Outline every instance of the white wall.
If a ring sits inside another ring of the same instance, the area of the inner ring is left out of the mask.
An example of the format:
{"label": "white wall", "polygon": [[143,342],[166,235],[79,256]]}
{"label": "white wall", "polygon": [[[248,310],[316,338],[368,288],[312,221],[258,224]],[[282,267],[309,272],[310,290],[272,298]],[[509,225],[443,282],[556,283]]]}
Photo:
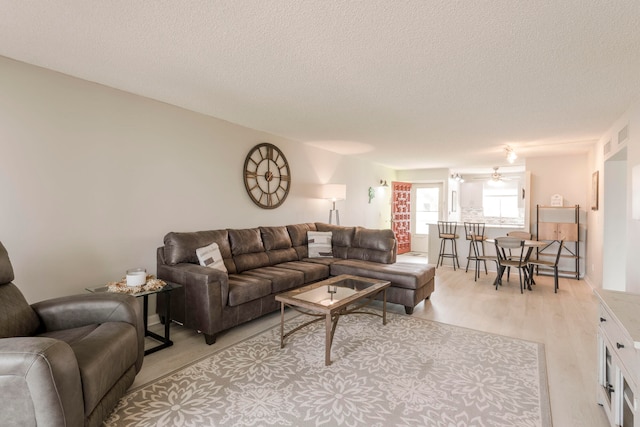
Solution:
{"label": "white wall", "polygon": [[[536,205],[549,206],[551,202],[551,196],[559,193],[563,198],[563,206],[568,207],[580,205],[580,239],[579,248],[580,262],[579,269],[580,277],[585,277],[588,263],[587,244],[590,233],[587,219],[590,214],[589,198],[588,198],[591,181],[588,164],[588,153],[582,153],[573,155],[538,157],[526,158],[526,170],[531,173],[530,206],[530,229],[534,237],[536,232]],[[558,213],[559,217],[552,219],[563,222],[572,221],[574,212],[569,210]],[[573,271],[575,267],[573,260],[567,259],[561,259],[561,270]],[[575,245],[567,242],[567,246],[572,252],[576,253]]]}
{"label": "white wall", "polygon": [[[593,287],[640,293],[640,264],[639,260],[640,246],[640,220],[632,219],[632,205],[634,198],[640,197],[640,188],[633,188],[632,181],[633,168],[640,165],[640,102],[636,101],[610,128],[602,137],[589,159],[591,171],[600,170],[600,191],[606,194],[600,198],[601,208],[590,215],[589,224],[599,235],[590,234],[588,250],[594,266],[594,272],[588,271],[588,278]],[[605,233],[622,228],[624,235],[612,239]],[[628,125],[628,138],[619,142],[618,132]],[[611,149],[604,155],[604,148],[609,142]],[[614,268],[622,268],[624,272],[613,272]],[[607,265],[597,264],[603,260]],[[617,204],[613,208],[606,204]],[[615,264],[608,260],[616,260]]]}
{"label": "white wall", "polygon": [[563,196],[563,202],[564,206],[580,205],[580,209],[584,211],[590,209],[587,205],[590,182],[590,176],[588,172],[588,155],[585,153],[573,155],[526,158],[526,170],[531,172],[531,194],[530,205],[532,224],[535,220],[535,213],[536,205],[550,205],[552,195],[559,194]]}
{"label": "white wall", "polygon": [[627,143],[627,180],[628,184],[627,189],[628,194],[627,213],[627,278],[626,290],[630,292],[640,293],[640,219],[632,219],[632,206],[635,198],[636,204],[640,194],[640,188],[632,186],[632,177],[633,169],[640,166],[640,100],[628,111],[629,139]]}
{"label": "white wall", "polygon": [[[0,150],[3,165],[0,169],[0,240],[7,247],[16,275],[15,281],[30,302],[51,297],[81,292],[85,286],[97,286],[120,278],[128,267],[142,266],[155,273],[155,252],[167,232],[293,224],[302,222],[327,221],[331,202],[315,198],[319,184],[329,182],[347,184],[347,200],[338,202],[342,224],[370,227],[389,227],[389,203],[381,199],[369,204],[366,190],[381,179],[393,180],[394,171],[349,157],[339,155],[155,101],[0,57]],[[254,205],[246,193],[242,180],[242,166],[249,149],[260,142],[272,142],[284,152],[291,166],[292,182],[290,194],[282,207],[265,211]]]}

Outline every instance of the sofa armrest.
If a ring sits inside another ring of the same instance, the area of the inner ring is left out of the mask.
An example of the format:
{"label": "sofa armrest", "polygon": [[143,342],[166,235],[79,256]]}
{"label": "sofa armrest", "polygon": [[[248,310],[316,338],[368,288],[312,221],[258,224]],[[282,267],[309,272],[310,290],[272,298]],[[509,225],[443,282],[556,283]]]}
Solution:
{"label": "sofa armrest", "polygon": [[138,373],[141,368],[144,355],[144,325],[141,305],[137,299],[131,295],[109,292],[79,294],[51,299],[32,304],[34,310],[40,318],[45,331],[65,330],[92,324],[100,324],[110,322],[124,322],[133,325],[136,329],[138,337],[138,359],[136,365]]}
{"label": "sofa armrest", "polygon": [[3,407],[3,422],[13,425],[27,425],[50,426],[69,425],[79,426],[84,424],[84,402],[79,370],[74,353],[67,343],[52,338],[36,337],[0,338],[0,401],[4,402]]}
{"label": "sofa armrest", "polygon": [[227,303],[229,290],[229,283],[228,274],[220,270],[189,263],[183,263],[174,265],[166,265],[158,264],[157,269],[158,278],[181,284],[184,290],[185,319],[184,320],[185,326],[198,330],[210,336],[214,336],[223,329],[222,312]]}

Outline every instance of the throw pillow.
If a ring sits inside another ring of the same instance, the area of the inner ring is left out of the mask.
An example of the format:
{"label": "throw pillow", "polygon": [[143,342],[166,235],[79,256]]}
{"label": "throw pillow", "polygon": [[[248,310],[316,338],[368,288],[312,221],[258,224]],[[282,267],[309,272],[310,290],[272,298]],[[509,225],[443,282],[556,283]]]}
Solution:
{"label": "throw pillow", "polygon": [[226,273],[227,271],[219,247],[217,243],[211,243],[210,245],[200,248],[196,249],[196,254],[198,258],[200,265],[205,266],[211,268],[217,269]]}
{"label": "throw pillow", "polygon": [[333,257],[332,248],[332,232],[307,231],[308,249],[308,254],[309,258],[329,257]]}

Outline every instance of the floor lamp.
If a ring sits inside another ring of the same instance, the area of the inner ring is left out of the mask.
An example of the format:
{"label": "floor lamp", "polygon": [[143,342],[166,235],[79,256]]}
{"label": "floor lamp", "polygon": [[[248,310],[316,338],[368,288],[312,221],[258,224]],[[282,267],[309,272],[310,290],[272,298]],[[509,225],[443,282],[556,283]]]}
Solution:
{"label": "floor lamp", "polygon": [[336,225],[340,225],[339,212],[336,208],[336,200],[346,200],[346,185],[342,184],[326,184],[322,186],[322,199],[328,199],[332,201],[332,208],[329,213],[329,224],[332,224],[334,215],[335,214]]}

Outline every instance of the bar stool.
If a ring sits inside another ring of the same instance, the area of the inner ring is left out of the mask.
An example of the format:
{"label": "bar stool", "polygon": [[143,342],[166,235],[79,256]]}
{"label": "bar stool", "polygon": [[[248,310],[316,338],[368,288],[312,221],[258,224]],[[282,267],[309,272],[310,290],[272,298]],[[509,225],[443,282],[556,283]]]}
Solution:
{"label": "bar stool", "polygon": [[[456,222],[444,221],[438,221],[438,229],[441,242],[438,260],[436,267],[442,265],[443,258],[452,258],[454,271],[459,264],[456,244],[456,240],[459,236],[456,234],[457,224]],[[446,242],[451,241],[451,252],[446,252]]]}
{"label": "bar stool", "polygon": [[474,261],[476,264],[476,271],[479,272],[478,265],[479,261],[484,263],[485,274],[488,274],[486,259],[483,259],[485,252],[484,241],[486,240],[485,231],[485,223],[480,223],[464,222],[466,240],[469,241],[469,255],[467,258],[467,263],[465,271],[467,273],[470,261]]}

